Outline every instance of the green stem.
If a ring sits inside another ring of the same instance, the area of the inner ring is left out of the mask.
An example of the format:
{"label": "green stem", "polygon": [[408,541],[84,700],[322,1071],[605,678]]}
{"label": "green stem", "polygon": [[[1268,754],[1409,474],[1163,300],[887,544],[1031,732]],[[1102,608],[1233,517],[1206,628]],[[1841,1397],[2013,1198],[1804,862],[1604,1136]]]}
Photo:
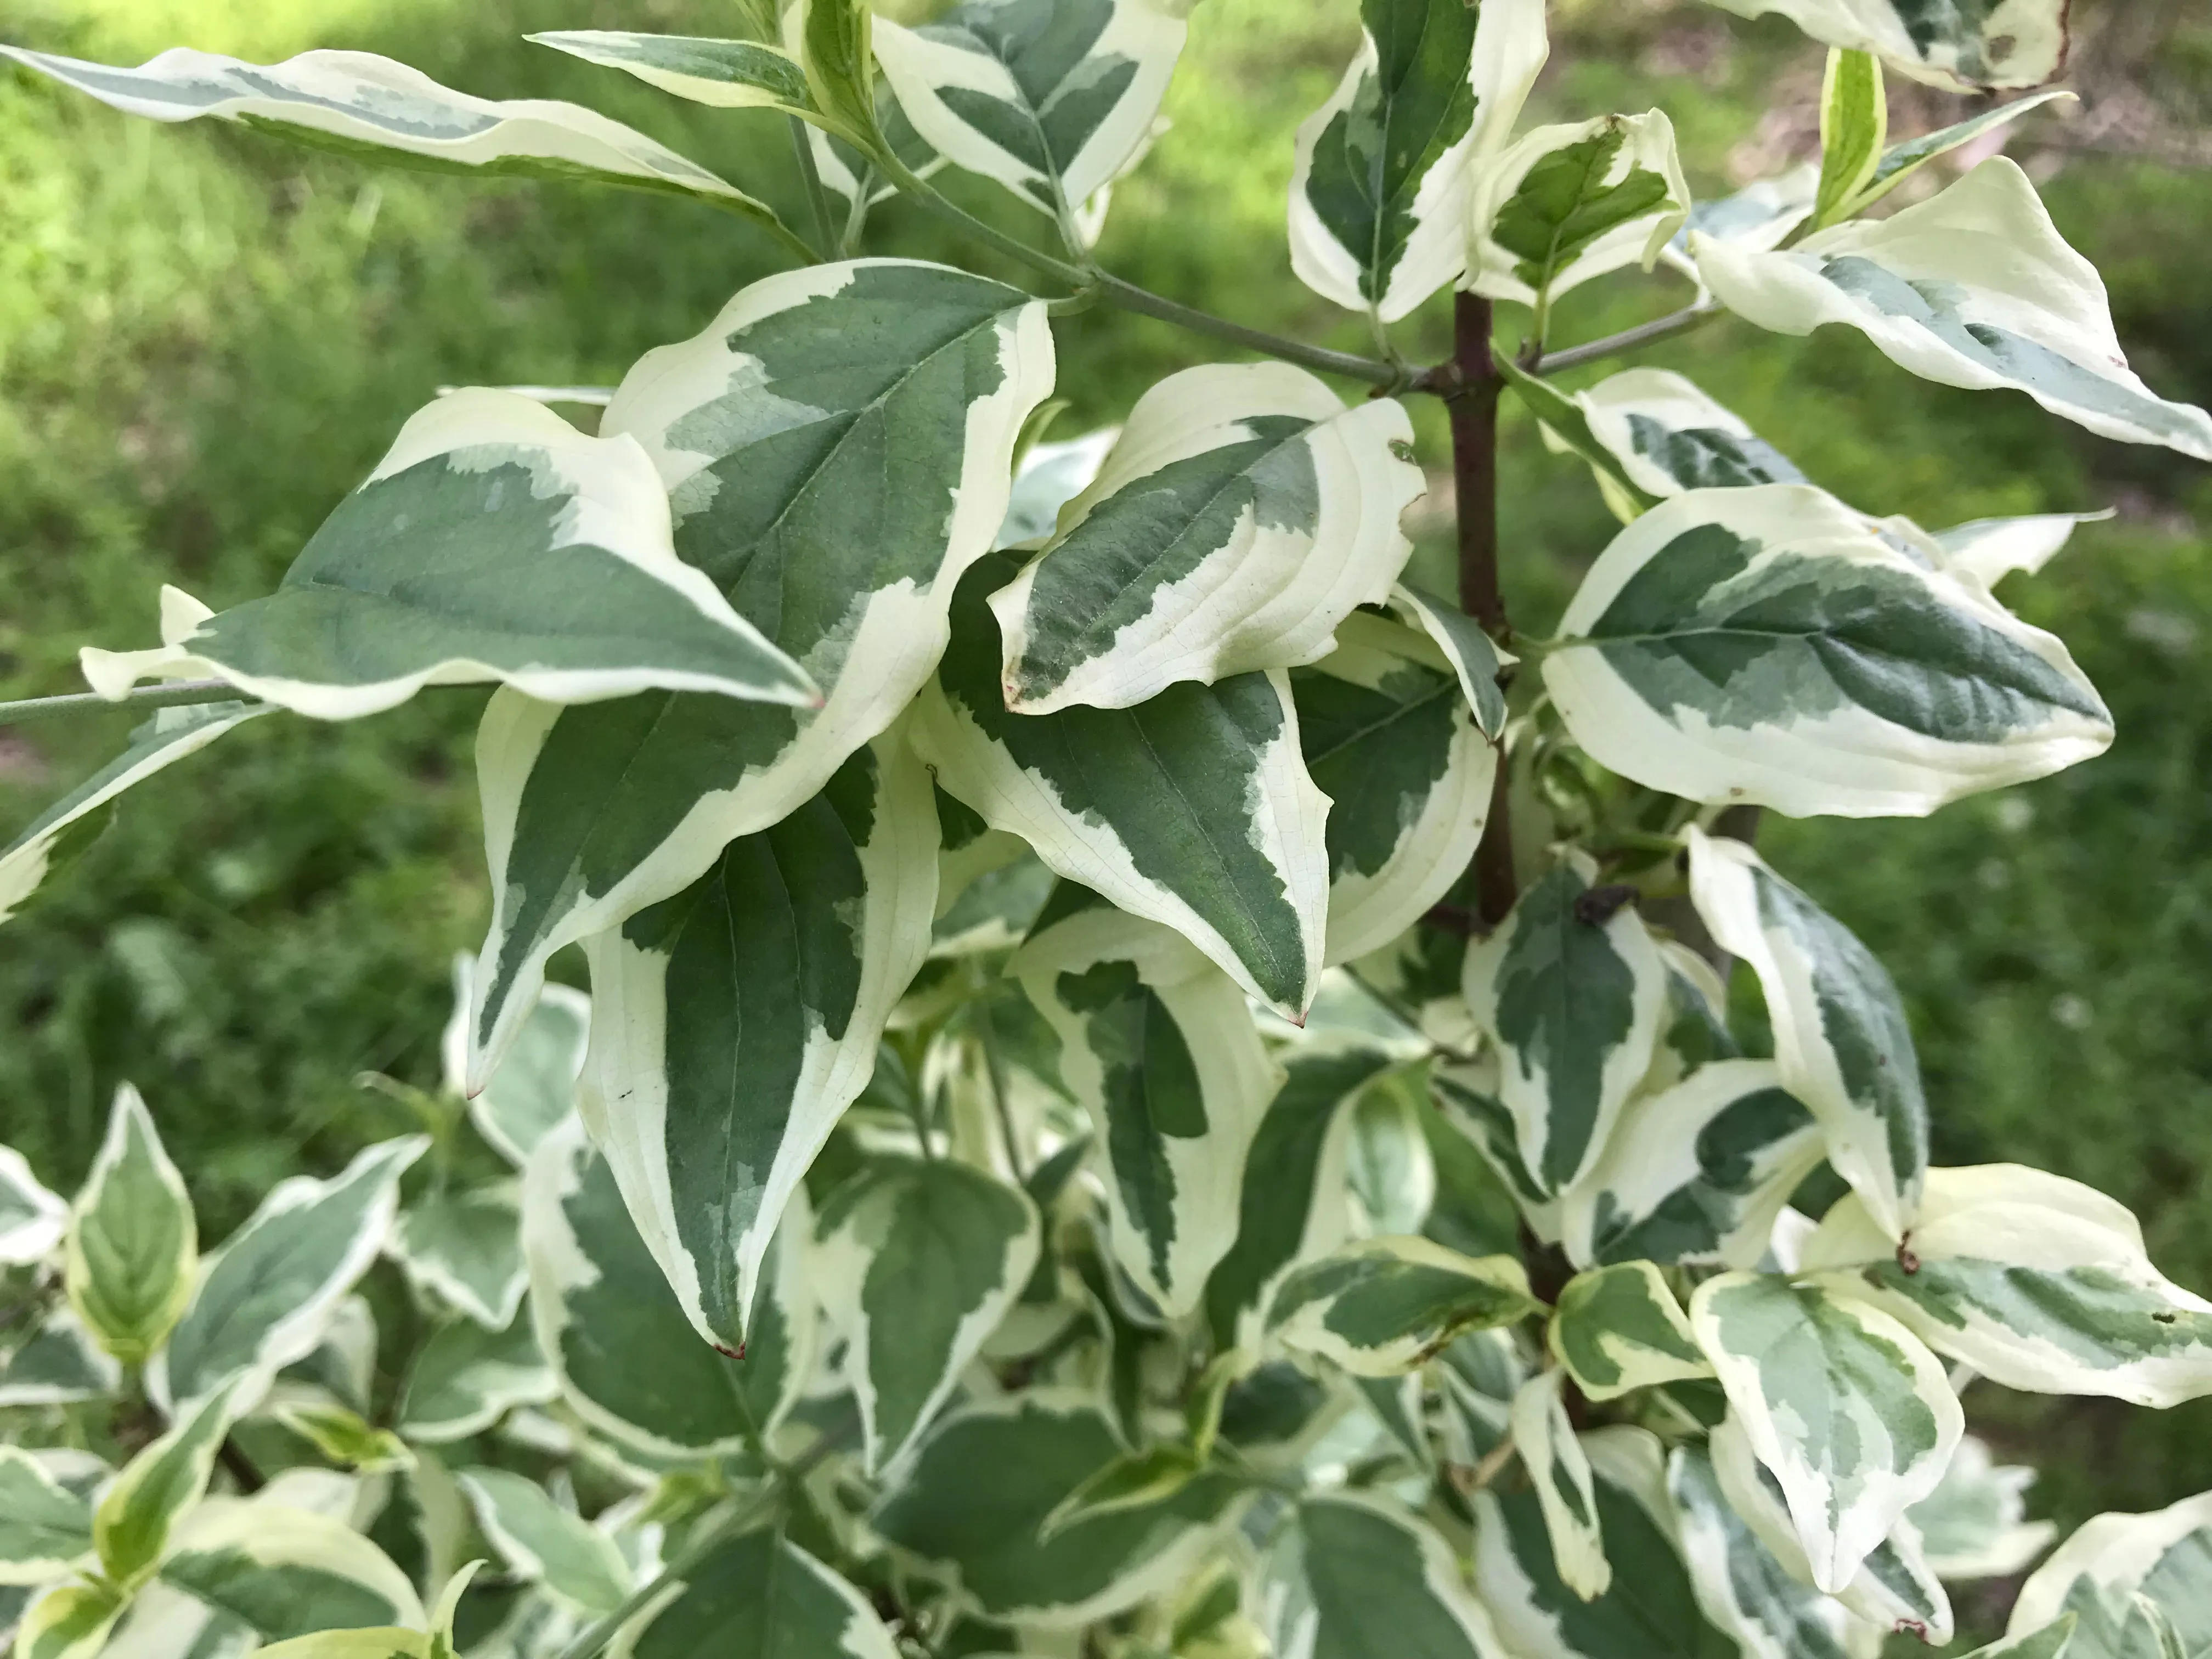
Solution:
{"label": "green stem", "polygon": [[1531,366],[1533,373],[1548,374],[1607,358],[1692,328],[1721,313],[1722,307],[1715,301],[1705,301],[1656,319],[1583,344],[1544,354]]}
{"label": "green stem", "polygon": [[992,1089],[997,1121],[1005,1144],[1008,1164],[1017,1182],[1025,1184],[1028,1177],[1023,1161],[1012,1110],[1006,1072],[990,1024],[988,1003],[985,1004],[976,1026],[978,1040]]}
{"label": "green stem", "polygon": [[813,216],[820,259],[825,261],[836,257],[840,246],[826,190],[818,170],[805,122],[793,114],[787,119],[799,167]]}
{"label": "green stem", "polygon": [[803,264],[812,264],[822,262],[815,249],[783,223],[781,219],[752,203],[741,204],[727,204],[726,210],[769,234]]}
{"label": "green stem", "polygon": [[120,699],[109,699],[90,692],[0,702],[0,727],[74,714],[131,708],[157,708],[210,703],[230,700],[255,702],[223,680],[209,679],[173,681],[133,688]]}

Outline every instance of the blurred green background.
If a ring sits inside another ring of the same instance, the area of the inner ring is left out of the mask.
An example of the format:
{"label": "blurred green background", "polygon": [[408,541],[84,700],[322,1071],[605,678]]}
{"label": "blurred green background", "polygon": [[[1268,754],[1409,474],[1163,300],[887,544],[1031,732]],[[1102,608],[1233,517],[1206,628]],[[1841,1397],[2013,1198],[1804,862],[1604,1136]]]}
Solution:
{"label": "blurred green background", "polygon": [[[734,289],[777,266],[774,247],[738,221],[667,199],[376,172],[226,129],[159,128],[0,70],[0,697],[76,690],[76,647],[151,643],[157,585],[172,580],[219,608],[264,591],[405,416],[446,382],[611,383],[647,347],[695,332]],[[2212,1012],[2201,978],[2212,953],[2212,710],[2202,691],[2212,643],[2212,469],[2087,437],[2014,396],[1946,391],[1904,376],[1853,335],[1784,341],[1726,320],[1643,356],[1687,372],[1856,506],[1940,526],[1996,514],[2117,506],[2039,577],[2008,579],[2006,600],[2065,637],[2118,715],[2119,742],[2097,763],[1920,821],[1770,823],[1762,845],[1885,957],[1911,1003],[1935,1108],[1939,1162],[2018,1159],[2087,1180],[2136,1206],[2167,1271],[2212,1291]],[[480,694],[447,691],[362,726],[264,721],[140,791],[88,859],[0,936],[0,1134],[64,1186],[88,1164],[113,1084],[131,1077],[155,1104],[216,1237],[277,1176],[399,1127],[388,1099],[355,1086],[363,1069],[430,1081],[452,951],[477,939],[487,908],[467,745]],[[2076,109],[2025,125],[2013,141],[2065,234],[2102,267],[2134,365],[2166,396],[2212,398],[2211,13],[2175,0],[2077,0]],[[1103,255],[1122,275],[1188,302],[1298,336],[1364,349],[1365,329],[1291,279],[1280,225],[1293,126],[1332,87],[1356,37],[1353,0],[1200,0],[1161,143],[1118,194]],[[587,100],[795,210],[786,132],[775,117],[700,110],[518,40],[526,29],[597,27],[715,33],[709,0],[0,0],[0,40],[122,62],[179,43],[267,60],[319,44],[387,52],[474,93]],[[1539,119],[1663,106],[1677,124],[1693,185],[1714,194],[1810,154],[1821,55],[1786,26],[1663,0],[1554,3],[1554,59],[1538,96]],[[2096,1402],[2012,1399],[1984,1388],[1968,1397],[1984,1431],[2047,1470],[2037,1504],[2069,1524],[2100,1508],[2149,1508],[2212,1485],[2212,1401],[2161,1415]],[[1510,596],[1522,627],[1542,627],[1613,528],[1578,465],[1552,458],[1509,409],[1504,517]],[[1116,417],[1151,380],[1219,350],[1152,322],[1096,311],[1059,328],[1066,433]],[[106,716],[0,732],[0,823],[20,823],[117,744],[131,720]],[[1573,296],[1554,338],[1592,337],[1683,303],[1685,283],[1629,273]],[[894,205],[871,227],[870,251],[963,258],[931,224]],[[1956,119],[1961,101],[1895,88],[1894,135]],[[1442,306],[1401,331],[1407,356],[1439,355]],[[1011,228],[1039,230],[985,188],[955,191]],[[1421,412],[1425,464],[1447,460],[1434,407]]]}

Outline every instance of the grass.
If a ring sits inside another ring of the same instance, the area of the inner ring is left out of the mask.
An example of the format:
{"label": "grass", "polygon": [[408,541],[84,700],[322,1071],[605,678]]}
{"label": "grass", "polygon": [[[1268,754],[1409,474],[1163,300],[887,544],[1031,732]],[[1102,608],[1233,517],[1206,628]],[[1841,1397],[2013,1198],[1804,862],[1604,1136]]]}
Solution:
{"label": "grass", "polygon": [[[0,697],[73,689],[76,646],[148,643],[162,580],[220,606],[264,591],[408,413],[450,381],[611,382],[647,347],[694,331],[732,290],[776,265],[758,234],[705,210],[652,198],[376,173],[234,132],[136,123],[7,71],[0,90]],[[2212,1290],[2201,1198],[2212,1163],[2212,1036],[2199,975],[2212,951],[2212,718],[2202,703],[2212,603],[2206,469],[2084,437],[2012,395],[1945,392],[1893,371],[1855,337],[1780,341],[1725,320],[1644,359],[1689,372],[1846,500],[1928,522],[2121,502],[2124,514],[2004,597],[2066,637],[2118,715],[2120,741],[2098,763],[1918,822],[1771,823],[1762,845],[1893,966],[1919,1030],[1942,1162],[2014,1158],[2088,1180],[2137,1208],[2161,1264],[2187,1285]],[[265,720],[141,791],[88,860],[8,930],[0,972],[0,1134],[63,1184],[88,1163],[112,1086],[137,1080],[172,1134],[215,1237],[276,1177],[402,1126],[352,1079],[365,1068],[430,1081],[450,951],[475,942],[487,908],[466,743],[481,694],[447,691],[358,729]],[[1353,38],[1350,1],[1206,0],[1157,154],[1121,191],[1103,254],[1125,276],[1184,301],[1309,339],[1364,351],[1367,332],[1291,280],[1279,225],[1292,119],[1327,95]],[[585,100],[789,204],[784,131],[772,118],[700,111],[515,40],[528,28],[591,26],[714,30],[710,4],[520,0],[74,0],[0,9],[0,38],[126,62],[176,41],[267,58],[318,44],[386,50],[471,91]],[[1729,25],[1710,11],[1578,7],[1538,115],[1662,104],[1676,119],[1698,188],[1715,189],[1769,94],[1810,96],[1819,63],[1784,27]],[[2201,180],[2112,159],[2076,161],[2047,187],[2060,227],[2104,267],[2130,356],[2155,386],[2202,400],[2212,381],[2212,292],[2198,274],[2212,220]],[[2212,1487],[2212,1409],[2156,1413],[1972,1395],[1984,1427],[2047,1469],[2042,1498],[2064,1521]],[[1548,455],[1516,410],[1505,428],[1504,530],[1516,617],[1540,627],[1613,527],[1577,465]],[[1068,430],[1116,417],[1152,380],[1216,352],[1159,324],[1097,310],[1058,329]],[[125,720],[106,718],[0,735],[0,814],[17,822],[119,741]],[[1563,307],[1559,338],[1588,337],[1680,303],[1679,279],[1602,283]],[[871,250],[962,258],[933,223],[893,206]],[[984,188],[956,184],[961,198],[1012,229],[1042,229]],[[1401,337],[1409,356],[1442,352],[1435,307]],[[1420,410],[1423,461],[1444,461],[1440,421]]]}

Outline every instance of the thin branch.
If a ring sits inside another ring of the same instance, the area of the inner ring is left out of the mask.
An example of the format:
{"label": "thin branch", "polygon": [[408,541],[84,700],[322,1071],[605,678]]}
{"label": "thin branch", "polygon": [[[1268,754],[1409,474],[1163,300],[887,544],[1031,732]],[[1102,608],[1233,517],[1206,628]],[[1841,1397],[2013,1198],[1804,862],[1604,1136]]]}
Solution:
{"label": "thin branch", "polygon": [[1533,373],[1549,374],[1623,353],[1692,328],[1721,313],[1722,308],[1717,301],[1706,301],[1649,322],[1586,343],[1542,355],[1533,365]]}
{"label": "thin branch", "polygon": [[156,708],[200,704],[232,700],[255,702],[227,682],[217,679],[171,681],[134,688],[119,699],[109,699],[91,692],[0,702],[0,727],[79,714],[106,711],[126,708]]}

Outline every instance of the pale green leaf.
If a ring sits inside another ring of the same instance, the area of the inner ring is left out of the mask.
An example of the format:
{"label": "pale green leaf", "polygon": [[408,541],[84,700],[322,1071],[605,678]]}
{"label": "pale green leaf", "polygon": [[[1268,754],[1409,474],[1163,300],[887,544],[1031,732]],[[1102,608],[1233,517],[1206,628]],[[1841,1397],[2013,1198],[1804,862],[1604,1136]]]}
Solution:
{"label": "pale green leaf", "polygon": [[1104,1160],[1111,1249],[1120,1265],[1152,1300],[1170,1314],[1186,1313],[1200,1301],[1208,1276],[1235,1242],[1236,1209],[1255,1137],[1285,1074],[1264,1046],[1242,992],[1231,979],[1174,931],[1108,907],[1097,905],[1040,930],[1008,965],[1060,1039],[1059,1075],[1089,1116]]}
{"label": "pale green leaf", "polygon": [[502,1331],[493,1333],[465,1318],[440,1328],[424,1344],[410,1370],[398,1413],[398,1427],[407,1440],[431,1444],[445,1443],[482,1432],[517,1406],[547,1404],[557,1395],[558,1385],[538,1346],[532,1315],[526,1306]]}
{"label": "pale green leaf", "polygon": [[1551,1351],[1589,1399],[1603,1401],[1639,1388],[1713,1375],[1679,1304],[1657,1267],[1648,1261],[1628,1261],[1576,1275],[1560,1291],[1547,1338]]}
{"label": "pale green leaf", "polygon": [[380,1473],[406,1468],[413,1456],[398,1435],[387,1429],[378,1429],[349,1407],[337,1404],[295,1401],[277,1404],[270,1413],[285,1426],[309,1442],[325,1458],[342,1468],[366,1473]]}
{"label": "pale green leaf", "polygon": [[1827,57],[1820,105],[1821,168],[1813,222],[1817,229],[1849,216],[1859,196],[1873,180],[1883,156],[1887,137],[1887,105],[1881,61],[1867,52],[1832,46]]}
{"label": "pale green leaf", "polygon": [[163,590],[161,647],[139,653],[83,652],[84,673],[100,695],[118,699],[140,678],[215,675],[252,696],[321,719],[346,720],[391,708],[427,685],[496,682],[551,703],[590,702],[653,689],[811,707],[820,700],[808,675],[729,605],[709,577],[677,556],[665,489],[647,454],[627,437],[588,437],[537,403],[516,394],[472,388],[439,399],[412,416],[371,477],[324,522],[271,594],[216,614],[173,589]]}
{"label": "pale green leaf", "polygon": [[703,1653],[741,1659],[899,1659],[900,1650],[863,1592],[773,1528],[750,1531],[718,1546],[622,1640],[628,1659],[689,1659]]}
{"label": "pale green leaf", "polygon": [[51,1406],[115,1397],[122,1392],[122,1364],[106,1352],[73,1311],[64,1305],[50,1309],[39,1326],[12,1351],[0,1371],[0,1407]]}
{"label": "pale green leaf", "polygon": [[1772,1276],[1729,1272],[1701,1285],[1690,1303],[1690,1322],[1758,1459],[1778,1480],[1816,1586],[1832,1595],[1844,1589],[1911,1506],[1933,1492],[1963,1432],[1963,1417],[1942,1364],[1899,1321],[1869,1305]]}
{"label": "pale green leaf", "polygon": [[483,1534],[516,1577],[542,1585],[586,1618],[601,1616],[621,1606],[631,1589],[630,1568],[611,1537],[556,1502],[538,1484],[508,1470],[474,1467],[456,1473]]}
{"label": "pale green leaf", "polygon": [[1503,1255],[1474,1259],[1420,1237],[1398,1237],[1358,1241],[1295,1270],[1284,1280],[1270,1303],[1267,1327],[1291,1346],[1321,1356],[1357,1376],[1382,1376],[1401,1373],[1425,1362],[1463,1332],[1511,1323],[1541,1309],[1529,1291],[1526,1274],[1517,1259]]}
{"label": "pale green leaf", "polygon": [[927,956],[936,891],[938,841],[927,774],[895,729],[847,758],[821,793],[775,826],[732,842],[690,887],[586,942],[595,994],[591,1058],[579,1102],[585,1123],[607,1156],[639,1228],[702,1339],[731,1350],[745,1345],[764,1259],[789,1198],[845,1109],[866,1085],[893,1006]]}
{"label": "pale green leaf", "polygon": [[1676,1511],[1680,1539],[1701,1607],[1711,1621],[1737,1640],[1743,1659],[1852,1659],[1850,1620],[1842,1604],[1795,1577],[1727,1500],[1705,1448],[1684,1443],[1669,1454],[1668,1491]]}
{"label": "pale green leaf", "polygon": [[100,1653],[115,1623],[127,1603],[127,1595],[106,1583],[72,1580],[49,1589],[27,1607],[15,1629],[14,1659],[93,1659]]}
{"label": "pale green leaf", "polygon": [[505,1329],[513,1321],[527,1285],[520,1240],[520,1187],[514,1181],[501,1181],[467,1188],[450,1188],[425,1196],[400,1214],[386,1248],[418,1291],[431,1298],[433,1305],[453,1309],[491,1331]]}
{"label": "pale green leaf", "polygon": [[724,108],[763,107],[820,121],[801,64],[783,48],[757,41],[599,30],[535,33],[524,38],[599,65],[622,70],[660,89],[701,104]]}
{"label": "pale green leaf", "polygon": [[[2014,1604],[2007,1629],[2008,1639],[2021,1641],[2074,1616],[2074,1638],[2063,1649],[2067,1659],[2163,1659],[2155,1618],[2161,1613],[2186,1653],[2199,1653],[2212,1638],[2212,1494],[2207,1492],[2147,1514],[2102,1514],[2084,1523],[2026,1581]],[[2153,1617],[2146,1619],[2137,1600],[2148,1603]]]}
{"label": "pale green leaf", "polygon": [[1412,550],[1399,516],[1424,490],[1423,473],[1407,458],[1413,434],[1406,410],[1394,399],[1368,399],[1349,409],[1313,374],[1287,364],[1273,362],[1188,368],[1155,385],[1138,401],[1095,480],[1062,510],[1059,534],[989,601],[1001,632],[1006,707],[1032,715],[1074,706],[1128,708],[1186,679],[1210,684],[1240,673],[1311,664],[1330,650],[1334,629],[1358,605],[1382,603]]}
{"label": "pale green leaf", "polygon": [[1615,115],[1534,129],[1476,167],[1468,286],[1489,298],[1547,304],[1585,282],[1635,263],[1649,270],[1686,220],[1692,199],[1676,152],[1673,125],[1664,112],[1656,110],[1637,116]]}
{"label": "pale green leaf", "polygon": [[[527,1013],[497,1067],[467,1103],[471,1121],[489,1144],[518,1170],[525,1166],[540,1139],[575,1109],[577,1085],[586,1059],[591,1008],[590,998],[567,986],[548,983]],[[459,951],[453,963],[455,1006],[441,1040],[445,1085],[450,1094],[465,1095],[469,1040],[469,1009],[476,958]]]}
{"label": "pale green leaf", "polygon": [[17,1446],[0,1446],[0,1585],[40,1585],[63,1577],[91,1551],[93,1513],[85,1500],[63,1486],[36,1456]]}
{"label": "pale green leaf", "polygon": [[1779,11],[1814,39],[1832,46],[1874,53],[1887,64],[1917,81],[1952,90],[2033,86],[2055,76],[2064,65],[2068,43],[2065,0],[2023,0],[2013,5],[1948,5],[1932,9],[1912,0],[1715,0],[1717,3],[1747,17]]}
{"label": "pale green leaf", "polygon": [[39,1182],[26,1159],[11,1147],[0,1145],[0,1266],[28,1266],[45,1260],[63,1240],[69,1217],[69,1204]]}
{"label": "pale green leaf", "polygon": [[1971,1433],[1962,1440],[1936,1491],[1908,1511],[1932,1571],[1942,1580],[1960,1582],[2010,1577],[2023,1572],[2057,1537],[2054,1522],[2026,1520],[2026,1492],[2036,1479],[2033,1468],[1997,1464],[1987,1443]]}
{"label": "pale green leaf", "polygon": [[1125,1455],[1107,1464],[1081,1483],[1048,1515],[1040,1528],[1040,1537],[1047,1542],[1067,1526],[1127,1511],[1147,1508],[1170,1500],[1202,1473],[1202,1461],[1189,1447],[1167,1443]]}
{"label": "pale green leaf", "polygon": [[1650,1068],[1667,999],[1668,969],[1636,904],[1596,891],[1596,866],[1576,852],[1562,858],[1524,891],[1504,924],[1467,951],[1464,988],[1476,1024],[1496,1045],[1502,1060],[1498,1097],[1513,1121],[1520,1158],[1544,1196],[1563,1193],[1589,1171],[1601,1154],[1630,1092]]}
{"label": "pale green leaf", "polygon": [[220,1448],[231,1426],[246,1384],[234,1382],[216,1389],[177,1418],[165,1433],[135,1455],[100,1498],[94,1516],[94,1540],[103,1574],[118,1585],[134,1586],[153,1574],[166,1552],[173,1528],[204,1496]]}
{"label": "pale green leaf", "polygon": [[1591,1467],[1564,1407],[1565,1371],[1548,1368],[1530,1377],[1516,1394],[1509,1417],[1515,1449],[1537,1498],[1547,1536],[1553,1568],[1562,1583],[1585,1602],[1597,1600],[1612,1586],[1613,1570],[1606,1553]]}
{"label": "pale green leaf", "polygon": [[872,12],[866,0],[806,0],[788,13],[788,33],[802,68],[812,102],[830,125],[872,147],[878,141]]}
{"label": "pale green leaf", "polygon": [[1400,1072],[1365,1091],[1355,1104],[1347,1141],[1346,1196],[1353,1211],[1353,1230],[1362,1236],[1419,1233],[1425,1230],[1437,1194],[1437,1171],[1422,1117],[1430,1109],[1427,1092],[1416,1078]]}
{"label": "pale green leaf", "polygon": [[2109,713],[2058,640],[2004,611],[1982,586],[1929,568],[1856,513],[1807,485],[1773,484],[1691,490],[1662,503],[1620,532],[1584,579],[1543,662],[1543,679],[1576,741],[1607,768],[1655,788],[1705,802],[1768,804],[1790,815],[1920,816],[1966,794],[2045,775],[2101,753],[2112,739]]}
{"label": "pale green leaf", "polygon": [[954,601],[952,639],[934,686],[920,699],[913,738],[943,787],[994,826],[1024,838],[1048,866],[1127,911],[1176,930],[1253,994],[1293,1019],[1310,1003],[1322,965],[1327,896],[1326,804],[1299,757],[1295,703],[1281,672],[1243,673],[1213,685],[1179,683],[1133,709],[1068,708],[1047,715],[1014,715],[1004,705],[999,632],[985,597],[1014,574],[1014,560],[993,553],[971,569]]}
{"label": "pale green leaf", "polygon": [[1269,1552],[1258,1597],[1273,1652],[1287,1659],[1316,1659],[1386,1650],[1395,1659],[1505,1659],[1506,1650],[1485,1609],[1469,1592],[1450,1547],[1424,1519],[1377,1492],[1341,1491],[1305,1498]]}
{"label": "pale green leaf", "polygon": [[1858,329],[1899,366],[1942,385],[2023,391],[2047,409],[2107,438],[2165,446],[2200,459],[2212,459],[2212,416],[2201,408],[2161,400],[2126,368],[2102,284],[2090,264],[2065,243],[2019,165],[2002,156],[1990,158],[1938,194],[1879,222],[1854,222],[1819,233],[1786,252],[1760,251],[1692,234],[1691,246],[1703,280],[1726,307],[1762,327],[1797,335],[1832,322]]}
{"label": "pale green leaf", "polygon": [[109,1354],[127,1364],[143,1364],[168,1338],[192,1295],[194,1269],[198,1259],[197,1219],[181,1175],[167,1155],[150,1115],[135,1087],[127,1083],[118,1087],[105,1137],[69,1216],[64,1279],[70,1302],[84,1327]]}
{"label": "pale green leaf", "polygon": [[671,493],[677,550],[820,684],[828,700],[819,711],[658,691],[588,708],[558,708],[508,692],[493,697],[477,735],[477,760],[495,902],[470,1020],[469,1086],[483,1083],[534,1003],[547,959],[563,945],[608,929],[702,877],[731,840],[783,821],[907,707],[943,652],[954,581],[990,544],[1005,514],[1013,449],[1028,414],[1050,391],[1054,360],[1043,302],[997,283],[915,262],[862,259],[791,272],[748,286],[700,336],[647,354],[625,378],[600,428],[641,441]]}
{"label": "pale green leaf", "polygon": [[1468,1046],[1486,1045],[1474,1061],[1438,1060],[1431,1069],[1431,1093],[1445,1124],[1487,1164],[1540,1243],[1557,1243],[1562,1239],[1564,1204],[1559,1196],[1550,1194],[1524,1163],[1519,1146],[1516,1120],[1502,1102],[1502,1060],[1495,1043],[1488,1043],[1480,1028],[1474,1028]]}
{"label": "pale green leaf", "polygon": [[155,1399],[180,1406],[208,1397],[234,1378],[250,1372],[255,1380],[246,1393],[258,1395],[276,1371],[314,1350],[334,1310],[381,1252],[398,1210],[399,1178],[428,1147],[428,1137],[410,1135],[364,1149],[340,1174],[325,1181],[296,1176],[277,1184],[252,1216],[203,1267],[190,1304],[149,1375]]}
{"label": "pale green leaf", "polygon": [[1362,44],[1331,97],[1298,128],[1288,216],[1292,270],[1314,291],[1349,309],[1372,311],[1383,324],[1399,321],[1465,270],[1465,233],[1478,161],[1504,146],[1549,49],[1541,0],[1362,0]]}
{"label": "pale green leaf", "polygon": [[872,1474],[894,1464],[950,1397],[960,1376],[1021,1294],[1038,1260],[1041,1222],[1027,1194],[979,1170],[948,1161],[884,1158],[873,1161],[840,1185],[823,1200],[818,1219],[813,1283],[832,1326],[847,1341],[843,1368],[860,1404],[867,1469]]}
{"label": "pale green leaf", "polygon": [[327,1630],[423,1625],[426,1614],[412,1583],[375,1543],[336,1518],[258,1499],[210,1498],[185,1520],[161,1569],[162,1579],[250,1627],[266,1641],[280,1641]]}
{"label": "pale green leaf", "polygon": [[425,1632],[396,1627],[371,1627],[319,1632],[256,1649],[256,1659],[434,1659],[432,1638]]}
{"label": "pale green leaf", "polygon": [[2136,1218],[2124,1206],[2077,1182],[2014,1164],[1931,1170],[1919,1215],[1901,1249],[1892,1243],[1856,1194],[1838,1202],[1805,1247],[1802,1267],[1896,1316],[1932,1346],[2008,1387],[2042,1392],[2107,1395],[2162,1408],[2212,1392],[2212,1303],[2170,1282],[2150,1263]]}

